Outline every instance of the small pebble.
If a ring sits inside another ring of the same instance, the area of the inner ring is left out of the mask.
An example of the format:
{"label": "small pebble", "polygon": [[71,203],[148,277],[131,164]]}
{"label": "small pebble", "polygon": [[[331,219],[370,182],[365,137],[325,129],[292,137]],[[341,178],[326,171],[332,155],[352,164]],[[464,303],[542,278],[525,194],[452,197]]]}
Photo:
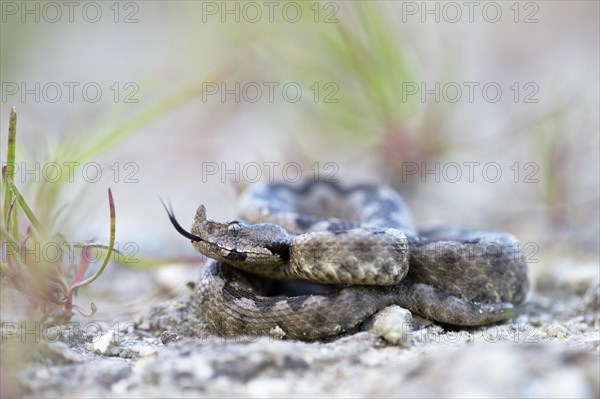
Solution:
{"label": "small pebble", "polygon": [[381,337],[391,344],[401,346],[408,346],[410,342],[409,337],[409,333],[412,332],[412,327],[411,323],[412,319],[412,315],[410,311],[395,305],[393,305],[382,310],[373,317],[370,331],[374,334]]}
{"label": "small pebble", "polygon": [[161,343],[165,345],[168,343],[178,341],[180,338],[177,334],[169,330],[166,330],[161,333],[160,338]]}
{"label": "small pebble", "polygon": [[566,337],[567,329],[562,325],[558,323],[555,323],[548,327],[547,333],[549,335],[547,336],[556,337],[560,339],[564,339]]}
{"label": "small pebble", "polygon": [[282,339],[286,336],[286,335],[285,331],[280,328],[279,326],[276,326],[270,330],[270,336],[275,338]]}
{"label": "small pebble", "polygon": [[101,354],[106,354],[109,348],[113,342],[114,334],[115,336],[115,330],[109,329],[106,334],[103,335],[99,338],[93,343],[93,348],[96,353]]}

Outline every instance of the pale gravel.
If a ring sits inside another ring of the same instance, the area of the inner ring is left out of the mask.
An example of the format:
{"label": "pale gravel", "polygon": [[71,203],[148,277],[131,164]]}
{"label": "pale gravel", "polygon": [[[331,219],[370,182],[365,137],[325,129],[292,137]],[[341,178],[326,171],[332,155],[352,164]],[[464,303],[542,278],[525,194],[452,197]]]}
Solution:
{"label": "pale gravel", "polygon": [[[571,280],[562,273],[560,281],[553,280],[554,271],[534,280],[534,292],[511,322],[484,328],[448,330],[396,307],[372,321],[371,329],[327,342],[293,342],[264,337],[245,337],[227,340],[207,334],[202,327],[201,313],[190,301],[189,296],[164,303],[131,323],[97,323],[99,331],[64,330],[60,339],[42,340],[36,344],[21,344],[18,336],[3,335],[2,353],[3,367],[13,359],[23,367],[3,371],[5,380],[10,375],[11,389],[3,388],[4,397],[15,394],[33,397],[395,397],[571,397],[593,398],[600,396],[600,324],[597,277],[582,282],[577,272]],[[588,276],[594,276],[595,265],[588,265]],[[4,331],[9,326],[3,312]]]}

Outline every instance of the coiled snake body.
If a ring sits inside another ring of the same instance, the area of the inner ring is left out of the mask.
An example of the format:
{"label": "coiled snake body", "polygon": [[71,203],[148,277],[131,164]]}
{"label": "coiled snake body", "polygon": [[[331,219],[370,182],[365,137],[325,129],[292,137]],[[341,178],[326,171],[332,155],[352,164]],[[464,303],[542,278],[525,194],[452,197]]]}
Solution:
{"label": "coiled snake body", "polygon": [[[252,224],[241,222],[218,223],[207,219],[204,206],[199,206],[190,234],[181,228],[170,211],[171,220],[180,233],[190,239],[197,250],[211,259],[203,269],[196,295],[206,323],[213,332],[223,336],[275,334],[280,337],[310,340],[334,336],[353,328],[384,307],[396,304],[433,321],[460,326],[478,326],[509,319],[514,313],[513,305],[523,301],[527,291],[527,268],[516,238],[509,234],[463,229],[445,228],[416,232],[408,208],[400,196],[389,187],[372,184],[347,185],[317,181],[296,184],[272,183],[250,188],[241,197],[240,216]],[[334,285],[328,293],[282,297],[265,296],[267,281],[272,280],[303,280]]]}

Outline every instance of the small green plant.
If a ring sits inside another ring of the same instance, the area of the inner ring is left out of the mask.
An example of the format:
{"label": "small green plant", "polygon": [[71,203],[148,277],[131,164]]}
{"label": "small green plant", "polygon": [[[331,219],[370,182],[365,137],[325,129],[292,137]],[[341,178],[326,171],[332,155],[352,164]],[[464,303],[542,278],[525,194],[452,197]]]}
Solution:
{"label": "small green plant", "polygon": [[[2,237],[2,260],[0,264],[2,276],[8,278],[14,287],[27,299],[32,310],[41,310],[44,319],[49,318],[58,323],[64,323],[70,320],[74,310],[87,317],[95,313],[97,307],[92,303],[90,312],[86,313],[83,308],[73,303],[78,288],[90,284],[101,275],[109,261],[115,241],[115,207],[111,191],[108,191],[110,214],[110,237],[108,246],[100,248],[107,249],[102,264],[90,278],[84,278],[89,268],[93,248],[99,248],[96,244],[86,243],[68,246],[61,234],[49,231],[42,225],[14,183],[17,115],[13,107],[10,113],[6,164],[2,168],[2,182],[3,200],[0,233]],[[56,251],[51,258],[47,255],[49,247]],[[69,251],[78,250],[77,257]]]}
{"label": "small green plant", "polygon": [[[68,181],[66,173],[56,181],[43,181],[30,187],[32,202],[26,200],[14,182],[15,170],[17,119],[15,108],[10,111],[8,135],[7,158],[2,170],[2,182],[0,188],[0,234],[2,241],[0,256],[0,275],[4,284],[6,280],[29,301],[31,313],[37,309],[43,313],[42,318],[62,323],[67,322],[72,316],[74,311],[87,316],[95,313],[97,307],[92,303],[89,313],[74,303],[74,297],[78,289],[93,282],[104,270],[112,253],[115,239],[115,208],[111,191],[108,190],[110,214],[110,233],[109,244],[105,246],[87,242],[75,245],[67,240],[57,221],[67,207],[60,198]],[[121,123],[107,116],[118,114],[118,110],[114,110],[100,118],[102,123],[88,127],[85,132],[77,132],[77,137],[68,137],[50,146],[47,157],[49,162],[87,162],[107,151],[125,139],[137,133],[144,127],[179,106],[202,94],[205,82],[223,78],[230,72],[226,65],[216,68],[205,75],[176,89]],[[113,260],[124,267],[149,268],[160,266],[173,261],[189,262],[189,259],[154,259],[136,258],[134,262],[121,262],[123,257]],[[103,256],[103,260],[96,272],[90,278],[85,278],[92,260],[98,260],[98,255]],[[53,249],[55,254],[48,255]]]}
{"label": "small green plant", "polygon": [[[356,1],[334,3],[325,1],[307,2],[289,2],[300,8],[305,18],[294,24],[265,24],[258,30],[254,24],[240,25],[240,40],[247,42],[251,36],[271,59],[270,64],[285,78],[294,77],[302,87],[303,96],[299,102],[310,115],[304,120],[314,126],[299,128],[296,142],[301,156],[318,159],[324,157],[310,143],[316,142],[325,143],[322,148],[338,148],[340,141],[343,145],[366,149],[370,153],[376,153],[393,184],[405,162],[423,162],[443,156],[457,146],[451,138],[445,134],[445,127],[455,108],[447,102],[423,104],[414,91],[418,81],[424,80],[418,67],[419,62],[408,40],[404,40],[390,14],[394,2]],[[439,73],[447,73],[452,65],[451,61]],[[307,138],[311,131],[316,132],[313,140]]]}

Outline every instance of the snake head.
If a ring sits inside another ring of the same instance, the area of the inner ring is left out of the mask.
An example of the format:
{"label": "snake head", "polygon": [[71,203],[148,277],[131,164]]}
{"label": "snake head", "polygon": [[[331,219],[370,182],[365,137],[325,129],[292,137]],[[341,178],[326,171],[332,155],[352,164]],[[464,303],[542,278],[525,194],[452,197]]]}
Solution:
{"label": "snake head", "polygon": [[206,256],[247,270],[258,265],[267,267],[285,264],[289,259],[289,248],[291,241],[289,234],[280,226],[273,224],[249,224],[238,221],[223,223],[217,222],[207,219],[205,205],[200,205],[196,213],[190,233],[181,227],[175,218],[172,209],[165,207],[172,223],[179,233],[192,241],[194,248]]}

